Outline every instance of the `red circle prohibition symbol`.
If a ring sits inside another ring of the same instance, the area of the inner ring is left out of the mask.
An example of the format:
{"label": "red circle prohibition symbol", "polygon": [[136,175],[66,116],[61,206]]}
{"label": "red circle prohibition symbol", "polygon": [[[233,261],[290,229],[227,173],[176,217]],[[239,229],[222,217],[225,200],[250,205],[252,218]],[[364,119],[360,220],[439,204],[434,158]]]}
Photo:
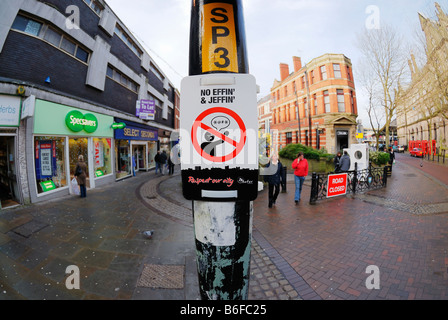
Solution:
{"label": "red circle prohibition symbol", "polygon": [[[210,161],[215,162],[225,162],[234,159],[243,149],[246,142],[246,128],[243,121],[239,115],[233,111],[229,109],[221,107],[217,107],[208,109],[199,115],[195,121],[192,128],[191,133],[192,142],[195,149],[202,157]],[[237,122],[241,135],[240,141],[236,141],[226,136],[220,132],[214,129],[202,122],[204,118],[215,113],[220,113],[225,114],[230,116]],[[230,153],[226,155],[222,156],[213,156],[203,151],[200,145],[198,138],[197,132],[199,128],[200,128],[210,133],[220,139],[224,140],[224,142],[230,144],[236,148]]]}

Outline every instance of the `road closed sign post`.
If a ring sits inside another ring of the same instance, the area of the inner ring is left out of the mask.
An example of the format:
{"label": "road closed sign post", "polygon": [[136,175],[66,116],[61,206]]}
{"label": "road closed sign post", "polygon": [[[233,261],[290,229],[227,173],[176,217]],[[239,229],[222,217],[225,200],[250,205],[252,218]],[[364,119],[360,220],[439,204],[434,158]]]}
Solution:
{"label": "road closed sign post", "polygon": [[347,192],[347,179],[348,175],[347,173],[343,173],[341,174],[336,174],[330,175],[328,176],[327,189],[327,198],[331,198],[333,197],[345,195]]}
{"label": "road closed sign post", "polygon": [[181,85],[181,105],[184,110],[189,110],[181,115],[181,164],[183,193],[185,198],[191,200],[214,201],[232,201],[241,200],[252,201],[257,197],[258,185],[258,125],[256,116],[257,108],[255,79],[252,75],[244,74],[210,74],[184,78]]}

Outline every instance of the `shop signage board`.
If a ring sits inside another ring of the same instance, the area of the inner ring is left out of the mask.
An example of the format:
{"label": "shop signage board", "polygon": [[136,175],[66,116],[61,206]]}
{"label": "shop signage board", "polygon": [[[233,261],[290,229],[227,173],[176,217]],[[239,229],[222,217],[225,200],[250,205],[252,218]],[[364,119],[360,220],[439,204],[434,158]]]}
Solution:
{"label": "shop signage board", "polygon": [[257,119],[256,82],[253,76],[246,74],[209,74],[184,78],[181,85],[181,107],[183,113],[181,119],[181,137],[180,141],[181,155],[182,183],[184,197],[189,200],[218,201],[253,200],[257,197],[258,185],[258,123]]}
{"label": "shop signage board", "polygon": [[92,133],[96,131],[98,127],[98,121],[96,117],[92,114],[88,113],[84,114],[77,110],[73,110],[68,112],[65,118],[66,125],[69,129],[74,132],[79,132],[83,130],[88,133]]}
{"label": "shop signage board", "polygon": [[344,195],[347,193],[347,177],[348,177],[347,173],[344,173],[340,174],[336,174],[330,175],[328,176],[327,189],[327,198],[329,198]]}
{"label": "shop signage board", "polygon": [[126,125],[126,127],[122,129],[116,129],[115,132],[115,139],[131,140],[152,141],[157,141],[158,139],[158,132],[157,130],[145,129],[137,127]]}
{"label": "shop signage board", "polygon": [[40,182],[40,184],[42,188],[43,192],[47,192],[56,189],[56,187],[53,181],[51,180],[46,181]]}
{"label": "shop signage board", "polygon": [[20,124],[21,104],[21,100],[19,97],[13,96],[4,95],[0,95],[0,126],[11,127],[18,127]]}
{"label": "shop signage board", "polygon": [[34,117],[34,134],[47,136],[51,135],[88,136],[95,136],[112,138],[114,134],[112,127],[114,121],[113,117],[68,106],[47,101],[36,99]]}
{"label": "shop signage board", "polygon": [[143,120],[154,120],[155,118],[155,108],[156,108],[154,100],[138,100],[136,106],[136,116]]}

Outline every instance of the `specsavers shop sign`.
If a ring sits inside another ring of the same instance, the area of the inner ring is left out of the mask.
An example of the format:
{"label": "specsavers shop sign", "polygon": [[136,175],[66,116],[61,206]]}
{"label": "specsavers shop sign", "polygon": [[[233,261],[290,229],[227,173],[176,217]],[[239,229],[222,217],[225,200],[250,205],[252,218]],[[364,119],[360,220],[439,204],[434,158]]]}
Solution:
{"label": "specsavers shop sign", "polygon": [[84,114],[77,110],[73,110],[66,115],[65,122],[67,126],[71,131],[75,132],[79,132],[83,130],[88,133],[92,133],[96,131],[98,127],[98,121],[96,117],[92,114],[88,113]]}
{"label": "specsavers shop sign", "polygon": [[13,127],[18,127],[20,123],[20,119],[21,99],[18,97],[12,96],[0,95],[0,126]]}

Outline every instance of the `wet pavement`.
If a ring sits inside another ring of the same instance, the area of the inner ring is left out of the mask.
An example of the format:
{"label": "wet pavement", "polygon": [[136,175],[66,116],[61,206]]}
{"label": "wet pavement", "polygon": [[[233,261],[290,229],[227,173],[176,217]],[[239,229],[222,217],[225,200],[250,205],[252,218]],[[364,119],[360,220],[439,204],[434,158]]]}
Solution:
{"label": "wet pavement", "polygon": [[[281,193],[274,208],[268,209],[266,190],[262,191],[254,204],[254,218],[249,293],[249,300],[374,299],[448,299],[448,187],[443,181],[448,175],[448,167],[425,162],[424,170],[414,162],[419,160],[400,154],[386,188],[361,194],[320,201],[314,206],[309,205],[310,179],[306,181],[299,206],[294,205],[294,184],[288,182],[287,193]],[[173,176],[162,176],[147,172],[100,189],[90,190],[86,199],[70,196],[49,202],[0,211],[0,299],[49,299],[198,300],[199,296],[191,203],[182,198],[179,171]],[[377,266],[380,272],[379,289],[367,289],[366,281],[369,276],[365,269],[371,265]],[[79,267],[80,288],[69,290],[66,285],[71,275],[68,266]],[[141,233],[146,230],[155,230],[152,239],[148,239]]]}

